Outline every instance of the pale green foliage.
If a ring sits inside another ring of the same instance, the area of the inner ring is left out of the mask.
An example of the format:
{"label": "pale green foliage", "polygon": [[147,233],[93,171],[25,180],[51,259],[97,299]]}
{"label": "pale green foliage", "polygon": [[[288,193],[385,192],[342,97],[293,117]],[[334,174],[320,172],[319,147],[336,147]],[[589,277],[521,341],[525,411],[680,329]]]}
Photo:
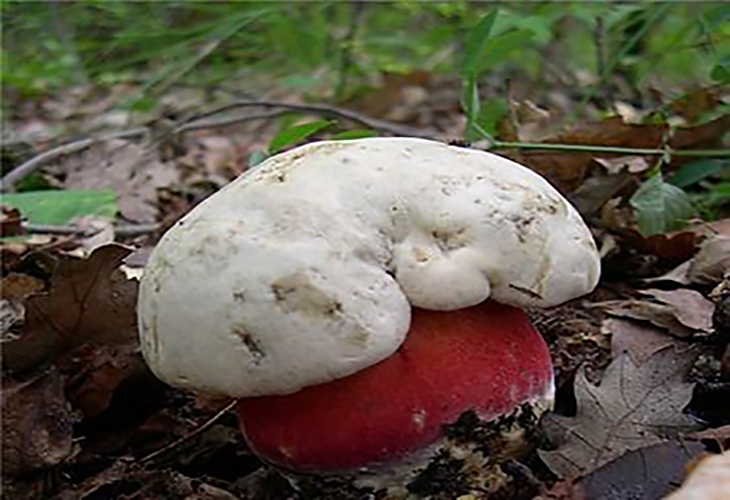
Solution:
{"label": "pale green foliage", "polygon": [[682,189],[664,181],[661,172],[657,172],[644,182],[631,198],[630,203],[635,210],[640,233],[645,236],[660,234],[681,227],[694,211],[688,196]]}
{"label": "pale green foliage", "polygon": [[100,218],[111,219],[116,215],[117,209],[115,192],[107,190],[47,190],[20,193],[4,194],[0,197],[3,205],[18,209],[25,220],[35,224],[64,225],[82,216],[92,216]]}

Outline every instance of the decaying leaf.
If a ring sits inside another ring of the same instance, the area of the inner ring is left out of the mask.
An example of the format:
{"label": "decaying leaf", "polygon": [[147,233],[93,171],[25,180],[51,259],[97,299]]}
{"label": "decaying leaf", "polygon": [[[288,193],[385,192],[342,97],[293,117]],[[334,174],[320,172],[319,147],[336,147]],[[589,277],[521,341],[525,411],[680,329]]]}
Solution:
{"label": "decaying leaf", "polygon": [[71,374],[66,384],[66,395],[75,408],[81,411],[87,420],[100,414],[108,408],[115,393],[122,383],[134,376],[139,376],[146,373],[147,369],[141,356],[136,341],[121,345],[87,346],[74,352],[73,359],[64,365],[64,371]]}
{"label": "decaying leaf", "polygon": [[[578,124],[573,129],[539,140],[544,143],[590,145],[636,148],[661,148],[664,144],[669,125],[664,124],[646,124],[638,125],[625,123],[622,117],[614,116],[600,121]],[[517,161],[524,163],[545,176],[563,192],[571,192],[584,181],[594,161],[596,155],[591,153],[570,153],[550,151],[531,151],[518,153],[513,152],[509,155]],[[683,149],[719,147],[724,136],[730,126],[730,115],[725,115],[709,122],[694,126],[677,128],[669,141],[669,146],[675,149]]]}
{"label": "decaying leaf", "polygon": [[690,337],[693,333],[692,329],[682,324],[676,317],[675,310],[672,306],[658,303],[647,300],[632,300],[608,301],[600,304],[610,315],[621,317],[647,321],[654,325],[664,329],[670,334],[681,338]]}
{"label": "decaying leaf", "polygon": [[624,234],[624,240],[640,252],[654,255],[661,259],[675,262],[690,258],[695,253],[697,236],[693,231],[680,231],[662,234],[658,234],[646,237],[640,235],[637,231],[632,231]]}
{"label": "decaying leaf", "polygon": [[3,474],[16,475],[51,467],[61,462],[72,453],[72,443],[73,425],[78,419],[64,396],[64,385],[63,378],[57,370],[53,369],[29,381],[23,382],[5,382],[2,392],[2,454]]}
{"label": "decaying leaf", "polygon": [[714,309],[713,303],[707,299],[700,293],[691,289],[680,289],[668,291],[655,289],[639,291],[643,295],[648,296],[660,302],[673,307],[675,316],[680,323],[687,327],[697,331],[710,332],[712,329],[712,316]]}
{"label": "decaying leaf", "polygon": [[687,276],[691,282],[705,284],[710,284],[717,283],[722,280],[723,275],[730,269],[730,236],[723,236],[719,235],[705,241],[702,245],[692,261],[687,272]]}
{"label": "decaying leaf", "polygon": [[680,289],[671,291],[657,290],[643,290],[639,292],[653,300],[626,300],[605,302],[601,304],[612,315],[616,316],[648,321],[654,325],[665,329],[672,335],[684,338],[700,332],[704,334],[712,332],[712,317],[714,310],[714,304],[702,296],[699,292],[689,289]]}
{"label": "decaying leaf", "polygon": [[19,210],[4,205],[0,205],[0,237],[9,237],[22,235],[24,231],[21,224],[22,220],[21,214]]}
{"label": "decaying leaf", "polygon": [[670,336],[662,329],[646,323],[619,318],[608,318],[603,322],[602,329],[605,334],[611,336],[611,352],[614,359],[619,357],[623,353],[627,353],[635,362],[640,364],[645,362],[658,351],[671,347],[682,350],[687,348],[687,344]]}
{"label": "decaying leaf", "polygon": [[615,175],[625,170],[626,171],[633,174],[642,172],[648,170],[651,166],[643,156],[625,156],[621,157],[607,159],[605,158],[595,158],[595,161],[604,167],[609,174]]}
{"label": "decaying leaf", "polygon": [[689,196],[681,189],[665,181],[659,172],[645,181],[628,201],[634,209],[637,223],[640,233],[645,236],[659,235],[682,226],[694,212]]}
{"label": "decaying leaf", "polygon": [[540,452],[541,456],[551,470],[561,477],[570,475],[583,476],[631,451],[662,442],[664,438],[695,427],[694,421],[682,413],[684,408],[691,399],[693,384],[684,382],[697,354],[692,351],[677,352],[671,347],[655,353],[646,363],[637,364],[626,354],[621,355],[608,366],[599,386],[592,385],[586,378],[584,371],[577,373],[575,383],[575,392],[577,403],[577,413],[575,417],[551,415],[546,418],[546,429],[560,444],[555,451]]}
{"label": "decaying leaf", "polygon": [[692,261],[692,259],[684,262],[668,272],[660,276],[644,279],[643,281],[648,283],[667,282],[675,284],[684,285],[691,284],[687,274]]}
{"label": "decaying leaf", "polygon": [[130,253],[130,249],[117,245],[110,245],[97,249],[87,260],[63,260],[51,279],[50,293],[31,297],[26,302],[26,313],[25,324],[20,336],[3,344],[2,356],[5,368],[15,371],[24,371],[59,359],[88,342],[107,343],[128,342],[136,338],[136,325],[135,308],[137,289],[137,282],[128,279],[118,268],[123,258]]}
{"label": "decaying leaf", "polygon": [[114,242],[115,235],[113,226],[111,221],[91,216],[87,216],[76,219],[73,225],[79,229],[83,230],[84,236],[78,238],[78,247],[68,252],[69,255],[80,257],[87,257],[96,249]]}
{"label": "decaying leaf", "polygon": [[119,139],[97,143],[82,154],[68,156],[62,167],[66,177],[63,187],[77,189],[111,189],[116,193],[119,210],[124,218],[137,222],[155,222],[158,213],[157,202],[157,189],[173,184],[179,180],[179,172],[173,162],[164,163],[158,160],[154,148]]}
{"label": "decaying leaf", "polygon": [[630,174],[622,172],[615,175],[596,175],[588,178],[569,196],[570,200],[578,210],[585,217],[589,217],[600,210],[624,188],[631,185],[635,182]]}
{"label": "decaying leaf", "polygon": [[580,481],[575,487],[583,491],[586,499],[658,499],[672,492],[682,480],[685,473],[686,464],[705,450],[700,443],[669,441],[627,453],[616,460],[598,469]]}
{"label": "decaying leaf", "polygon": [[730,425],[725,425],[725,426],[703,430],[689,435],[688,438],[706,442],[712,442],[720,449],[726,450],[730,448]]}
{"label": "decaying leaf", "polygon": [[15,273],[11,273],[0,278],[0,339],[6,339],[9,333],[11,327],[20,322],[24,319],[25,311],[24,302],[27,297],[34,293],[42,291],[45,285],[41,280],[25,274]]}

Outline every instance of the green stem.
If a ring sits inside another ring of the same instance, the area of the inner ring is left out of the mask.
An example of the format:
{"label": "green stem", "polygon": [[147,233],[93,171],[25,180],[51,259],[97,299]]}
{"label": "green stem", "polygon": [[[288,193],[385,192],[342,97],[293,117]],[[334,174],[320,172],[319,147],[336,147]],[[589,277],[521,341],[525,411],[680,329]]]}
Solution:
{"label": "green stem", "polygon": [[604,68],[604,73],[600,74],[598,80],[580,102],[580,107],[584,106],[593,99],[601,87],[611,75],[613,75],[616,68],[623,59],[641,40],[668,11],[671,5],[664,4],[656,7],[654,11],[649,13],[648,17],[640,29],[622,48],[620,52],[609,60],[607,67]]}
{"label": "green stem", "polygon": [[598,153],[632,155],[647,155],[660,156],[667,155],[677,157],[707,157],[718,158],[730,157],[730,149],[707,149],[685,150],[674,150],[670,148],[661,149],[639,148],[632,148],[601,146],[566,144],[539,143],[505,142],[501,141],[493,141],[490,146],[490,149],[511,149],[577,152]]}

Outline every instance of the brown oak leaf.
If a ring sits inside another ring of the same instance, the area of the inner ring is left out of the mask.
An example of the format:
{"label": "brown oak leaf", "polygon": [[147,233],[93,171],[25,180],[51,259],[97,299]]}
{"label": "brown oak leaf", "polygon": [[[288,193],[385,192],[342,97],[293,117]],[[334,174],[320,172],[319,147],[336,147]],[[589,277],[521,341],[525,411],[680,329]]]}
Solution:
{"label": "brown oak leaf", "polygon": [[670,347],[657,352],[644,364],[637,364],[625,353],[614,360],[605,370],[601,383],[597,386],[590,383],[582,370],[576,375],[575,392],[577,403],[577,414],[573,417],[549,415],[544,425],[548,433],[559,445],[556,450],[539,452],[541,456],[550,469],[560,477],[577,477],[584,476],[631,451],[660,443],[668,437],[696,427],[696,422],[682,412],[691,399],[693,384],[684,381],[697,355],[693,350],[678,352]]}

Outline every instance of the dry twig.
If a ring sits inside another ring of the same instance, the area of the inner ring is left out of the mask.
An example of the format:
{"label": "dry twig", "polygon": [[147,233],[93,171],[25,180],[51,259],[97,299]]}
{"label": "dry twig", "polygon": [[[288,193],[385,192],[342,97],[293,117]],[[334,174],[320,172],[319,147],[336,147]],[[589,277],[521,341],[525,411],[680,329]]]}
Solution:
{"label": "dry twig", "polygon": [[210,427],[227,413],[234,408],[237,403],[237,400],[233,400],[207,421],[192,431],[160,449],[142,458],[137,462],[142,463],[146,463],[152,461],[178,447],[187,441],[201,434],[210,428]]}

